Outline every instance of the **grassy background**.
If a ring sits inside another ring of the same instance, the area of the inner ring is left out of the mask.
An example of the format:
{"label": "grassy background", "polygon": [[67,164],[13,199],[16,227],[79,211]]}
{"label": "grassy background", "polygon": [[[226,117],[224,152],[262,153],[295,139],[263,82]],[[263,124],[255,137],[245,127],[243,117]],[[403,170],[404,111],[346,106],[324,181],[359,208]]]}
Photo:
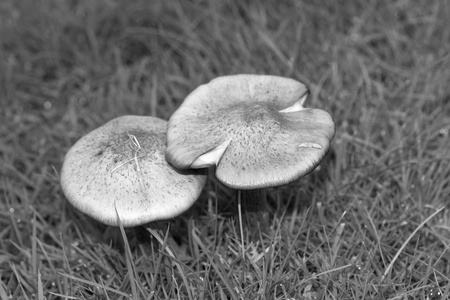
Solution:
{"label": "grassy background", "polygon": [[[450,5],[443,1],[248,1],[145,1],[97,0],[93,1],[3,0],[0,6],[0,299],[181,299],[446,299],[450,294],[450,214],[449,210],[450,180]],[[126,230],[128,245],[117,228],[109,228],[75,212],[66,202],[59,186],[59,172],[65,153],[78,138],[112,118],[125,114],[150,115],[167,119],[191,90],[217,76],[240,73],[272,74],[295,78],[308,84],[312,93],[307,105],[325,109],[334,116],[337,126],[333,149],[320,169],[295,183],[269,191],[272,226],[260,235],[247,226],[247,259],[240,260],[239,235],[229,209],[216,216],[214,202],[233,207],[234,193],[211,182],[192,210],[172,222],[170,232],[178,246],[173,257],[145,232]]]}

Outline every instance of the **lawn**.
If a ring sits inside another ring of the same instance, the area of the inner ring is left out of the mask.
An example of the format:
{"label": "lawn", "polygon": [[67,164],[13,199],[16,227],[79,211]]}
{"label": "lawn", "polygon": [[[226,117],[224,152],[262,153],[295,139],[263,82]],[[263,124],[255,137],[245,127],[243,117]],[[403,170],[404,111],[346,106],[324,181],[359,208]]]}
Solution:
{"label": "lawn", "polygon": [[[385,0],[381,1],[298,1],[292,0],[234,1],[95,0],[91,1],[23,0],[2,0],[0,8],[0,299],[435,299],[450,298],[450,33],[450,4],[444,1]],[[63,196],[59,181],[64,155],[79,138],[115,117],[128,114],[154,116],[167,120],[192,90],[218,76],[231,74],[269,74],[293,78],[307,84],[311,92],[305,106],[324,109],[332,115],[336,124],[336,134],[326,160],[311,174],[285,186],[268,189],[269,221],[266,227],[244,221],[245,259],[241,254],[241,242],[236,211],[236,192],[219,184],[211,175],[199,199],[188,212],[162,225],[157,238],[144,228],[119,228],[103,225],[75,211]]]}

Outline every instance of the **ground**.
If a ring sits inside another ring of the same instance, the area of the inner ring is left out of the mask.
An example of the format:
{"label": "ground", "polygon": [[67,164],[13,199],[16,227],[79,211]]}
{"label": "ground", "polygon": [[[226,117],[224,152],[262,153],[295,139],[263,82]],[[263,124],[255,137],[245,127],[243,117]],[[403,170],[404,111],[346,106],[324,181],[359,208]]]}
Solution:
{"label": "ground", "polygon": [[[89,1],[25,0],[21,1],[3,0],[0,6],[0,299],[393,299],[448,299],[450,294],[450,213],[449,208],[450,182],[450,5],[444,1],[270,1],[149,1],[99,0]],[[167,120],[192,90],[218,76],[244,73],[278,75],[296,79],[308,85],[311,93],[305,105],[329,111],[336,123],[336,134],[330,152],[321,166],[309,175],[288,185],[267,190],[270,224],[259,229],[252,223],[244,223],[246,259],[241,256],[239,228],[235,213],[235,192],[221,186],[211,177],[195,207],[171,222],[167,237],[173,246],[167,248],[161,234],[156,238],[143,228],[121,230],[100,224],[77,212],[66,201],[59,184],[60,169],[66,152],[80,137],[115,117],[128,114],[154,116]]]}

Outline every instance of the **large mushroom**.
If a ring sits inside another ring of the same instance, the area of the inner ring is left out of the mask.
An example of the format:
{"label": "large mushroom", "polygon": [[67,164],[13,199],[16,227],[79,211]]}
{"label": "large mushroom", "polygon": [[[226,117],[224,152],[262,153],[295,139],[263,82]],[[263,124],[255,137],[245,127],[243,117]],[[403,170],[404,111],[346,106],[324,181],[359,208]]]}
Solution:
{"label": "large mushroom", "polygon": [[260,75],[233,75],[220,77],[195,89],[184,101],[179,108],[171,117],[168,124],[166,160],[178,169],[216,167],[215,175],[217,179],[226,186],[242,191],[259,189],[287,184],[313,171],[328,151],[335,132],[335,125],[330,114],[323,110],[303,107],[309,91],[305,85],[295,80],[276,76]]}
{"label": "large mushroom", "polygon": [[186,211],[197,199],[206,181],[206,175],[200,171],[179,171],[166,162],[164,155],[166,144],[166,132],[167,122],[158,118],[138,116],[123,116],[112,120],[86,135],[76,142],[66,155],[61,172],[61,184],[63,192],[70,203],[81,212],[107,225],[117,226],[121,224],[125,227],[136,226],[156,221],[170,219]]}

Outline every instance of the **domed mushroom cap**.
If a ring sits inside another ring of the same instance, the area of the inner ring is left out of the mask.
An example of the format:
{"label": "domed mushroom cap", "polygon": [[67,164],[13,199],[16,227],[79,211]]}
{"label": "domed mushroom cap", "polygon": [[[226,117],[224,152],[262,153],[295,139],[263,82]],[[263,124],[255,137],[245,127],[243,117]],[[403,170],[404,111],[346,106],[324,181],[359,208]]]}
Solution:
{"label": "domed mushroom cap", "polygon": [[61,185],[64,193],[70,203],[81,212],[101,222],[109,225],[118,226],[117,213],[123,226],[135,226],[154,221],[172,218],[187,210],[197,199],[206,181],[206,176],[197,171],[189,172],[180,172],[167,163],[164,157],[164,152],[166,144],[166,132],[167,122],[158,118],[137,116],[123,116],[112,120],[81,138],[66,154],[61,173]]}
{"label": "domed mushroom cap", "polygon": [[171,117],[168,125],[166,159],[177,168],[200,168],[216,165],[216,176],[224,185],[237,189],[255,189],[286,184],[312,171],[326,154],[335,133],[335,125],[331,116],[325,110],[304,108],[303,104],[309,92],[305,85],[293,79],[263,75],[234,75],[216,78],[210,82],[195,89],[184,101],[180,107]]}

